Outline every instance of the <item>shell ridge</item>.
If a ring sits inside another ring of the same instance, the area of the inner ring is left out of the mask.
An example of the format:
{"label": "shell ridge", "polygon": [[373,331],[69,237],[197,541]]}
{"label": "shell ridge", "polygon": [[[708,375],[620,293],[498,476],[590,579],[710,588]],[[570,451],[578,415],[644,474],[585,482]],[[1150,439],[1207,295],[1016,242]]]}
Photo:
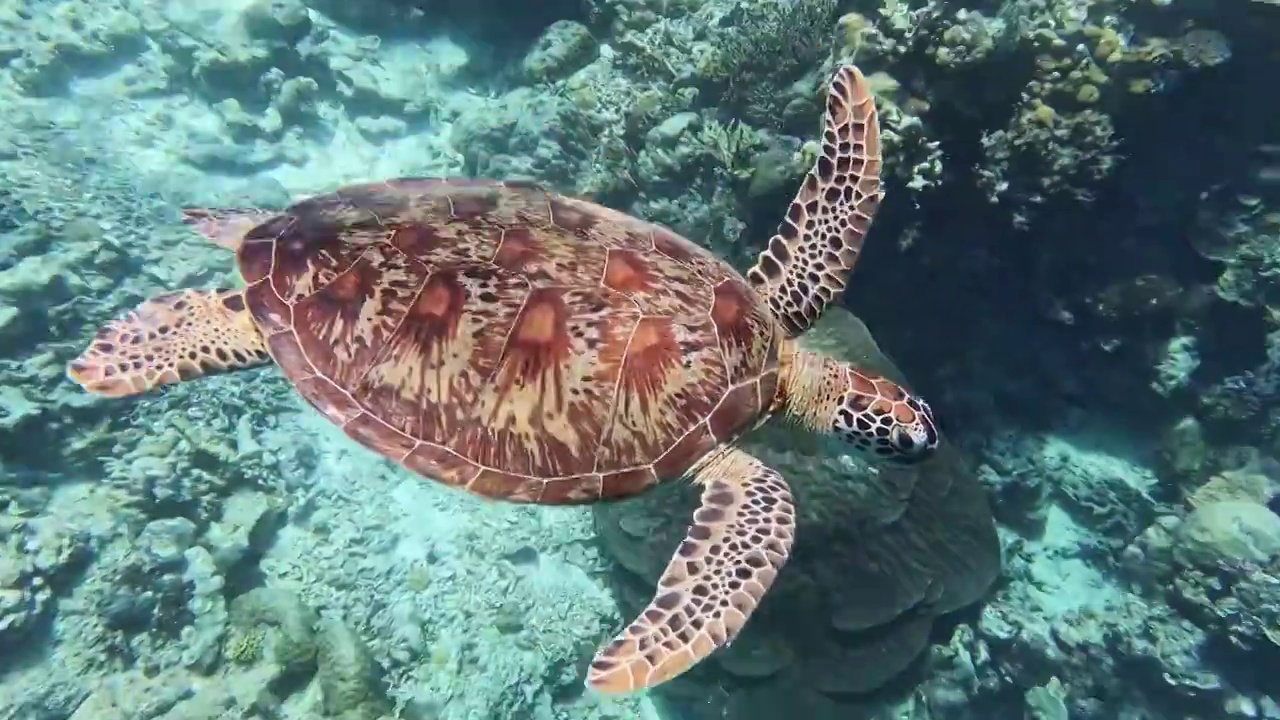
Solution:
{"label": "shell ridge", "polygon": [[606,420],[602,425],[602,429],[596,441],[595,454],[593,465],[593,472],[599,473],[604,451],[605,439],[609,437],[613,426],[616,421],[626,359],[635,336],[644,317],[643,313],[640,313],[632,327],[622,353],[618,371],[609,403],[609,408]]}
{"label": "shell ridge", "polygon": [[498,256],[502,249],[503,244],[506,242],[507,234],[507,228],[501,226],[499,229],[500,234],[499,239],[495,246],[494,250],[490,257],[486,261],[487,263],[496,269],[497,268],[496,261]]}
{"label": "shell ridge", "polygon": [[[717,341],[719,355],[725,371],[725,386],[719,399],[688,429],[659,454],[650,464],[651,466],[676,448],[685,438],[705,425],[708,432],[719,447],[729,442],[732,438],[720,438],[716,436],[710,420],[719,408],[728,400],[733,390],[751,383],[758,383],[761,376],[758,374],[736,383],[732,382],[729,373],[729,363],[724,351],[724,346],[719,342],[720,338],[719,326],[712,320],[711,324],[714,329]],[[707,316],[709,320],[711,311],[707,310]]]}
{"label": "shell ridge", "polygon": [[[420,298],[432,276],[438,271],[434,269],[429,269],[415,289],[411,300],[406,304],[406,308],[392,330],[386,337],[381,348],[372,356],[363,369],[354,379],[351,390],[353,400],[368,413],[373,414],[368,406],[354,397],[355,390],[363,385],[368,378],[370,373],[384,361],[397,345],[393,342],[404,327],[410,315],[409,310]],[[425,409],[419,406],[418,428],[423,427],[422,418]],[[412,262],[412,258],[405,256],[406,260]]]}
{"label": "shell ridge", "polygon": [[[502,367],[502,359],[506,357],[512,337],[519,327],[518,319],[526,307],[529,299],[534,290],[533,283],[530,281],[520,302],[520,306],[514,316],[516,319],[507,330],[504,336],[498,358],[478,388],[474,396],[463,411],[459,413],[460,421],[458,426],[448,437],[443,440],[443,444],[449,447],[455,447],[458,437],[469,427],[470,423],[475,422],[475,415],[484,398],[490,391]],[[459,454],[464,458],[480,466],[479,463],[466,455]],[[488,264],[496,270],[501,270],[496,265]]]}
{"label": "shell ridge", "polygon": [[736,277],[740,274],[735,269],[723,265],[720,258],[709,250],[700,246],[698,248],[706,253],[721,266],[716,268],[721,271],[722,278],[715,282],[710,282],[704,274],[705,268],[667,253],[658,247],[657,236],[657,231],[662,230],[673,236],[684,239],[684,237],[670,228],[654,223],[646,223],[649,225],[648,234],[652,252],[657,254],[689,272],[692,277],[703,283],[716,287],[730,280],[730,277],[723,277],[723,271],[727,270],[731,276]]}
{"label": "shell ridge", "polygon": [[[663,458],[664,458],[680,445],[684,440],[694,433],[704,429],[714,438],[708,421],[710,413],[697,422],[693,423],[653,461],[646,466],[641,467],[653,467]],[[706,455],[711,455],[713,451],[709,451]],[[686,471],[687,474],[692,468]]]}
{"label": "shell ridge", "polygon": [[731,398],[733,391],[753,384],[757,386],[757,398],[759,394],[758,389],[759,377],[752,377],[730,385],[724,394],[704,417],[697,423],[707,425],[712,437],[716,442],[718,446],[728,444],[742,434],[741,429],[738,433],[722,438],[717,436],[710,420],[720,408]]}
{"label": "shell ridge", "polygon": [[[561,227],[556,223],[554,210],[551,200],[544,191],[542,194],[543,202],[546,208],[547,216],[547,222],[550,227]],[[570,229],[568,228],[560,228],[563,229]]]}
{"label": "shell ridge", "polygon": [[[348,192],[345,196],[341,188],[333,193],[350,209],[357,210],[368,213],[380,227],[387,229],[388,225],[380,215],[367,203],[360,202],[361,196],[349,191],[355,188],[348,188]],[[401,195],[399,190],[388,181],[382,181],[377,183],[355,186],[359,188],[384,188],[387,196]]]}
{"label": "shell ridge", "polygon": [[[278,297],[290,310],[289,322],[292,328],[292,304],[285,302],[284,298],[276,284],[278,248],[282,238],[298,223],[297,216],[291,215],[289,223],[281,231],[272,242],[270,260],[265,277],[268,289]],[[237,253],[237,257],[247,247],[247,243],[242,246],[241,251]]]}
{"label": "shell ridge", "polygon": [[[275,285],[276,277],[274,270],[276,259],[276,252],[273,251],[272,260],[272,271],[270,275],[273,290],[280,299],[291,308],[297,303],[310,298],[330,287],[337,281],[352,272],[366,257],[373,250],[373,246],[368,246],[361,250],[348,265],[345,269],[337,273],[331,278],[321,284],[317,285],[308,292],[295,296],[292,300],[286,299],[285,294]],[[277,239],[277,243],[282,242]]]}
{"label": "shell ridge", "polygon": [[[721,397],[720,402],[724,400],[734,388],[730,376],[731,363],[725,348],[726,344],[722,335],[720,325],[715,320],[714,314],[715,306],[715,290],[729,280],[723,280],[711,287],[712,302],[704,314],[705,321],[710,321],[714,333],[719,357],[724,369],[725,379],[724,396]],[[704,420],[705,421],[712,417],[710,412]]]}

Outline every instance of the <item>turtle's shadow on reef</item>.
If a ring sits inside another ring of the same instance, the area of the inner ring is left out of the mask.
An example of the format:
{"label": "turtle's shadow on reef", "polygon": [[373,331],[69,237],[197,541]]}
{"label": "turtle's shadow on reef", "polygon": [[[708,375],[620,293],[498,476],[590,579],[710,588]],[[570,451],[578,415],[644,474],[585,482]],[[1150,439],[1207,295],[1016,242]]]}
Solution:
{"label": "turtle's shadow on reef", "polygon": [[58,572],[45,576],[50,599],[42,612],[34,619],[29,627],[19,631],[9,631],[0,636],[0,677],[15,671],[39,667],[49,660],[48,652],[57,652],[54,642],[54,624],[60,609],[60,601],[82,583],[95,557],[93,551],[86,547],[73,554]]}
{"label": "turtle's shadow on reef", "polygon": [[[726,718],[739,716],[733,707],[810,701],[833,712],[855,712],[913,692],[926,675],[930,639],[945,638],[968,614],[956,612],[984,598],[1000,571],[1000,551],[987,494],[958,450],[945,439],[935,457],[912,468],[881,468],[878,474],[848,473],[823,460],[825,438],[801,438],[783,422],[774,421],[739,443],[789,477],[800,514],[792,558],[732,649],[723,650],[657,691],[659,696],[674,703],[690,703],[690,717],[708,717],[707,692],[724,697]],[[688,514],[697,505],[697,489],[687,484],[670,483],[626,503],[597,505],[594,510],[604,546],[620,565],[609,579],[626,613],[638,611],[653,594],[652,584],[688,524]],[[825,329],[815,332],[810,346],[907,385],[895,366],[877,347],[863,324],[845,311],[833,310],[824,319]],[[736,652],[760,677],[733,671]],[[774,658],[767,674],[752,657],[756,650]]]}

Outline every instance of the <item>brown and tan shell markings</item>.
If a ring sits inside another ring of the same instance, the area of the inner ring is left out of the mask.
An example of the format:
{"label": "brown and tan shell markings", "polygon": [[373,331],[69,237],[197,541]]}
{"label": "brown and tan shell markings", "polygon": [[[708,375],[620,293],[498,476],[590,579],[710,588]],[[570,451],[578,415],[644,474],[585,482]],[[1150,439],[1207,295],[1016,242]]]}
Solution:
{"label": "brown and tan shell markings", "polygon": [[428,477],[492,497],[551,504],[579,503],[634,495],[660,480],[681,476],[704,454],[753,425],[775,397],[780,334],[763,302],[728,264],[666,229],[590,203],[550,194],[535,187],[479,181],[404,179],[349,188],[301,203],[249,233],[238,253],[248,303],[276,361],[306,399],[358,441]]}

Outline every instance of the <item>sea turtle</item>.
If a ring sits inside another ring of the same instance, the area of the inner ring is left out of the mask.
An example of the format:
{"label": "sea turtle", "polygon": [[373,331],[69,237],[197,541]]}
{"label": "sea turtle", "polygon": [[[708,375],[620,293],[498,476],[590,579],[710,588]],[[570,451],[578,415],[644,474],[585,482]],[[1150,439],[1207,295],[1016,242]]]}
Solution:
{"label": "sea turtle", "polygon": [[634,496],[662,481],[686,477],[701,486],[701,503],[649,606],[593,659],[586,684],[603,692],[626,692],[667,681],[734,639],[773,582],[792,546],[795,514],[789,486],[779,474],[733,444],[736,438],[776,413],[818,432],[837,434],[874,460],[913,464],[932,454],[939,437],[928,405],[889,379],[800,348],[796,340],[840,296],[881,198],[878,118],[866,80],[854,66],[844,66],[830,80],[820,152],[779,228],[746,276],[671,230],[586,201],[553,194],[528,183],[410,178],[353,186],[294,204],[285,211],[188,209],[184,217],[211,240],[234,251],[246,288],[182,291],[156,296],[102,328],[67,374],[88,391],[108,396],[136,395],[164,384],[275,362],[306,400],[353,439],[428,478],[493,498],[541,504],[579,504]]}

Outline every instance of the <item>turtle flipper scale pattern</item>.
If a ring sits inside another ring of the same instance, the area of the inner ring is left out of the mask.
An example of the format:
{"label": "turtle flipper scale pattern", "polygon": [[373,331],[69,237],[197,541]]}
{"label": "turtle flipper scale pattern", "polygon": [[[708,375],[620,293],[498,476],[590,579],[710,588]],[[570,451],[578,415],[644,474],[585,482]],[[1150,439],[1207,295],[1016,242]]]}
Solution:
{"label": "turtle flipper scale pattern", "polygon": [[718,649],[733,641],[755,610],[789,556],[794,537],[795,511],[790,489],[779,474],[742,450],[730,447],[703,464],[694,477],[703,487],[701,504],[694,514],[694,523],[660,579],[655,597],[633,622],[597,655],[588,672],[587,685],[603,693],[623,693],[654,686],[681,674]]}
{"label": "turtle flipper scale pattern", "polygon": [[246,308],[241,290],[183,290],[154,297],[101,328],[87,349],[67,366],[68,377],[89,392],[110,397],[121,397],[140,394],[161,386],[212,374],[256,367],[271,362],[264,342]]}
{"label": "turtle flipper scale pattern", "polygon": [[882,197],[880,175],[882,163],[878,117],[871,90],[862,73],[854,65],[838,68],[829,86],[820,151],[778,229],[746,277],[767,300],[775,316],[792,337],[805,332],[820,317],[825,307],[839,298],[860,253],[865,237]]}

